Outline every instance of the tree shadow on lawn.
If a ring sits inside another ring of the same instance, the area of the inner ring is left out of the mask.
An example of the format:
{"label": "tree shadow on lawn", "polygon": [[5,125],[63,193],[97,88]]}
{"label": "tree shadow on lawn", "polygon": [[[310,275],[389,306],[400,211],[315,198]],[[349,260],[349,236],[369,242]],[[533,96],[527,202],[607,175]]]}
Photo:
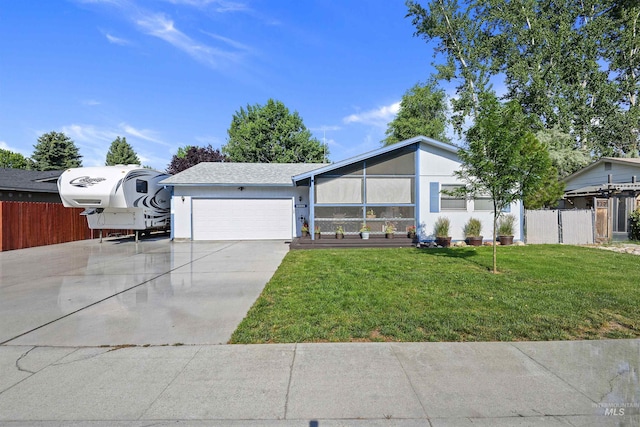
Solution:
{"label": "tree shadow on lawn", "polygon": [[429,256],[453,258],[460,259],[480,267],[484,270],[491,271],[491,267],[482,263],[478,260],[474,260],[473,257],[479,256],[475,248],[466,247],[464,248],[427,248],[419,249],[420,252]]}

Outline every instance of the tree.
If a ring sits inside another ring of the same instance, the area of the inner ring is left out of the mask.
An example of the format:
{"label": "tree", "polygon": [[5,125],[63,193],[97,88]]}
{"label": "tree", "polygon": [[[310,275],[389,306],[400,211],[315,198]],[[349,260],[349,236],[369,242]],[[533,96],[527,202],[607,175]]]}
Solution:
{"label": "tree", "polygon": [[42,135],[38,138],[38,142],[34,147],[34,152],[32,156],[33,164],[33,168],[40,171],[55,170],[59,170],[81,166],[81,159],[83,157],[79,154],[78,149],[73,141],[63,133],[53,131]]}
{"label": "tree", "polygon": [[[466,148],[459,149],[459,156],[462,162],[460,169],[454,173],[467,185],[458,189],[457,193],[467,195],[487,195],[493,200],[493,242],[496,241],[497,220],[501,212],[513,202],[537,191],[551,164],[546,147],[538,141],[530,130],[531,122],[525,115],[517,102],[513,101],[501,105],[494,94],[479,94],[479,106],[475,123],[466,133]],[[497,274],[497,251],[494,243],[493,252],[493,272]]]}
{"label": "tree", "polygon": [[277,163],[316,162],[327,162],[328,148],[311,135],[297,112],[291,113],[282,102],[269,99],[266,105],[247,106],[246,110],[242,108],[234,114],[228,133],[228,143],[222,147],[222,152],[228,156],[231,162]]}
{"label": "tree", "polygon": [[130,144],[126,142],[126,137],[117,136],[115,140],[112,143],[107,153],[105,165],[109,166],[135,164],[140,165],[140,160]]}
{"label": "tree", "polygon": [[27,159],[21,154],[10,151],[11,150],[0,149],[0,168],[23,169],[27,169],[28,163]]}
{"label": "tree", "polygon": [[112,143],[106,156],[106,160],[105,165],[109,166],[118,165],[124,165],[135,164],[140,165],[140,160],[130,144],[127,143],[126,138],[117,136],[115,140]]}
{"label": "tree", "polygon": [[208,147],[187,146],[184,148],[179,148],[177,153],[173,156],[171,161],[167,168],[167,173],[172,174],[176,174],[185,170],[201,162],[224,162],[229,161],[227,157],[221,153],[219,149],[213,149],[211,145],[206,146]]}
{"label": "tree", "polygon": [[387,137],[382,141],[384,145],[388,145],[421,135],[441,141],[449,142],[445,132],[447,121],[447,111],[446,96],[443,90],[437,88],[434,81],[423,85],[417,83],[403,95],[398,114],[388,125],[386,133]]}
{"label": "tree", "polygon": [[638,155],[640,114],[638,100],[640,89],[640,40],[638,36],[640,9],[637,0],[569,0],[558,2],[527,0],[482,0],[464,3],[464,8],[455,0],[429,0],[425,7],[412,0],[407,3],[416,30],[415,35],[437,43],[435,49],[446,62],[437,65],[436,80],[457,81],[457,96],[452,103],[454,112],[453,123],[460,133],[465,119],[475,117],[478,106],[478,95],[490,89],[489,80],[493,77],[504,78],[507,91],[504,100],[517,100],[527,114],[537,118],[536,129],[552,129],[556,127],[575,138],[575,149],[585,150],[597,157],[605,155],[628,156]]}

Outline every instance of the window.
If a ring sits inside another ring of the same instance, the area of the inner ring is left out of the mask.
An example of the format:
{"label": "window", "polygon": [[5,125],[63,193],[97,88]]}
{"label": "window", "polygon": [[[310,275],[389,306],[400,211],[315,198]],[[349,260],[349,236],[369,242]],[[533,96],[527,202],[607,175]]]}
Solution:
{"label": "window", "polygon": [[317,183],[315,187],[316,191],[316,203],[321,204],[358,204],[362,203],[362,178],[358,177],[353,178],[349,177],[338,177],[336,178],[317,178]]}
{"label": "window", "polygon": [[384,178],[376,178],[366,178],[367,192],[367,203],[382,204],[409,204],[413,203],[413,199],[414,187],[413,178],[392,177]]}
{"label": "window", "polygon": [[148,182],[144,180],[137,179],[136,182],[136,191],[139,193],[147,193],[148,191]]}
{"label": "window", "polygon": [[492,211],[494,210],[493,201],[490,197],[486,196],[477,196],[474,200],[474,211]]}
{"label": "window", "polygon": [[443,184],[441,187],[440,199],[440,206],[441,210],[467,210],[467,202],[465,197],[455,196],[449,195],[444,192],[452,191],[463,186],[458,185],[447,185]]}

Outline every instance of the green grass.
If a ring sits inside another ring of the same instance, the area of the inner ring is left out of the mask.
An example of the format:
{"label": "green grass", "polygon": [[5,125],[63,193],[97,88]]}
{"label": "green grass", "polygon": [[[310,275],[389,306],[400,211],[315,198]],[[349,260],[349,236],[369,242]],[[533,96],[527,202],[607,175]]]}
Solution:
{"label": "green grass", "polygon": [[396,249],[350,249],[293,251],[288,253],[278,270],[231,338],[231,343],[346,342],[351,341],[481,341],[561,340],[640,337],[640,257],[591,248],[552,245],[498,248],[498,275],[491,274],[492,256],[490,247],[419,250],[410,248]]}

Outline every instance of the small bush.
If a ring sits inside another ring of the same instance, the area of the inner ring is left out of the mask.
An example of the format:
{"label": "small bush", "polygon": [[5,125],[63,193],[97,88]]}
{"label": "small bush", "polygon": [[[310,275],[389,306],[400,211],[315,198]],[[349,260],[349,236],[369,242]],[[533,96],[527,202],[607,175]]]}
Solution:
{"label": "small bush", "polygon": [[631,240],[640,240],[640,207],[635,210],[629,215],[630,225],[630,229],[629,236]]}
{"label": "small bush", "polygon": [[501,215],[499,219],[497,233],[498,236],[514,236],[514,226],[516,218],[513,214],[509,214],[507,215]]}
{"label": "small bush", "polygon": [[481,237],[481,230],[482,226],[480,220],[475,218],[470,218],[463,228],[463,230],[465,237]]}

